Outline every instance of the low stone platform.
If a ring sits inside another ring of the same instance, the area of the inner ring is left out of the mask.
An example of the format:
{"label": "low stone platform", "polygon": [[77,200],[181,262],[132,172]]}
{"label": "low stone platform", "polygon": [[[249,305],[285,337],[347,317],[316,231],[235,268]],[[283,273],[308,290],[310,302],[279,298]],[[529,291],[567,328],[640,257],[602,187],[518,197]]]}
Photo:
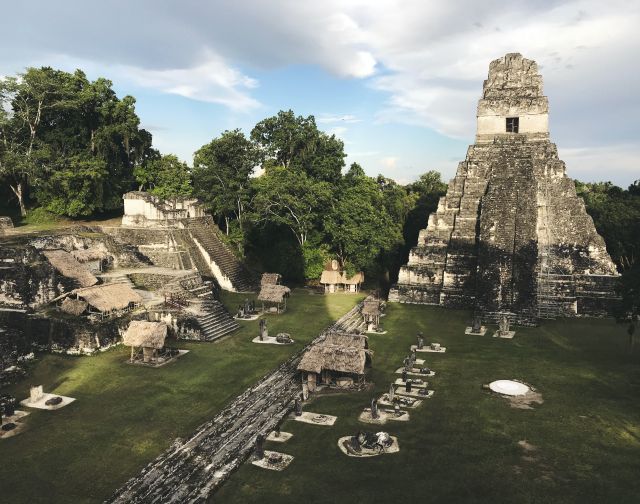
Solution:
{"label": "low stone platform", "polygon": [[293,434],[292,433],[284,432],[280,432],[279,435],[276,435],[276,431],[271,431],[266,438],[267,441],[278,442],[285,442],[292,438]]}
{"label": "low stone platform", "polygon": [[[60,409],[68,405],[76,400],[75,398],[68,397],[57,394],[44,393],[42,397],[35,402],[31,402],[30,398],[20,401],[20,404],[24,406],[34,408],[48,410],[55,410]],[[54,398],[55,397],[60,397],[63,401],[61,403],[54,405],[47,405],[45,404],[47,400]]]}
{"label": "low stone platform", "polygon": [[[264,452],[264,456],[262,459],[254,460],[251,463],[256,466],[265,469],[277,471],[281,471],[285,469],[289,466],[294,459],[293,455],[290,455],[278,452],[265,450]],[[270,461],[270,457],[274,456],[278,456],[282,459],[274,463]]]}
{"label": "low stone platform", "polygon": [[473,332],[473,328],[471,327],[466,327],[465,331],[465,335],[472,335],[483,336],[485,335],[487,331],[487,327],[483,326],[482,325],[479,332]]}
{"label": "low stone platform", "polygon": [[[428,385],[428,383],[423,381],[418,383],[412,380],[412,387],[415,388],[426,388]],[[395,385],[405,387],[405,383],[401,378],[397,378],[394,383]]]}
{"label": "low stone platform", "polygon": [[[400,404],[402,408],[407,408],[414,409],[418,407],[422,404],[422,400],[417,398],[413,398],[406,396],[395,397],[400,400]],[[384,406],[393,407],[394,403],[390,401],[387,392],[378,399],[378,406]],[[409,401],[413,401],[413,403],[409,403]]]}
{"label": "low stone platform", "polygon": [[19,434],[24,431],[26,427],[24,423],[20,421],[31,413],[23,411],[17,409],[12,416],[2,418],[3,425],[12,424],[16,426],[10,430],[2,430],[0,427],[0,439],[4,439],[12,437]]}
{"label": "low stone platform", "polygon": [[175,361],[182,356],[190,352],[187,350],[178,350],[178,354],[166,359],[164,358],[157,358],[155,362],[145,362],[141,360],[135,360],[132,362],[129,358],[126,362],[129,364],[143,366],[145,367],[158,368],[162,367],[170,363]]}
{"label": "low stone platform", "polygon": [[[411,376],[424,377],[432,377],[436,375],[436,372],[432,370],[431,369],[429,373],[423,374],[425,373],[420,373],[414,368],[413,367],[412,371],[407,372],[407,375]],[[404,371],[404,367],[400,367],[394,372],[397,374],[402,374]]]}
{"label": "low stone platform", "polygon": [[396,415],[395,410],[386,410],[378,409],[378,418],[374,419],[371,415],[371,408],[365,408],[358,418],[359,421],[370,424],[382,425],[387,423],[387,421],[409,421],[409,412],[401,410],[399,415]]}
{"label": "low stone platform", "polygon": [[278,342],[276,337],[268,336],[264,338],[261,341],[259,336],[258,336],[253,339],[252,340],[253,343],[264,344],[286,345],[289,345],[294,343],[295,341],[293,340],[289,343],[282,343]]}
{"label": "low stone platform", "polygon": [[371,449],[361,448],[361,452],[357,452],[350,448],[350,441],[353,436],[347,436],[339,438],[338,445],[341,451],[346,455],[352,457],[359,457],[363,458],[379,456],[380,455],[396,453],[400,451],[398,440],[396,436],[390,436],[393,442],[392,445],[383,450],[379,449]]}
{"label": "low stone platform", "polygon": [[[446,347],[441,347],[437,350],[434,349],[429,346],[426,346],[421,349],[417,349],[417,345],[411,345],[411,350],[413,351],[427,353],[445,353],[447,349]],[[417,359],[415,363],[419,363]]]}
{"label": "low stone platform", "polygon": [[378,335],[382,335],[387,334],[388,331],[384,330],[386,331],[366,331],[366,334]]}
{"label": "low stone platform", "polygon": [[[406,387],[403,386],[396,388],[395,393],[397,395],[406,396],[414,398],[425,399],[431,398],[435,392],[434,390],[420,389],[414,389],[410,392],[406,392],[405,388]],[[426,395],[419,393],[423,390],[426,390]]]}
{"label": "low stone platform", "polygon": [[505,333],[507,334],[502,335],[499,330],[495,332],[493,336],[494,338],[511,339],[515,336],[516,332],[517,331],[509,331]]}
{"label": "low stone platform", "polygon": [[254,321],[260,318],[261,314],[255,314],[248,317],[238,317],[237,315],[233,317],[235,320],[240,321]]}
{"label": "low stone platform", "polygon": [[300,422],[312,424],[316,425],[329,426],[333,426],[338,418],[331,415],[327,415],[309,412],[304,411],[299,417],[292,413],[293,420]]}

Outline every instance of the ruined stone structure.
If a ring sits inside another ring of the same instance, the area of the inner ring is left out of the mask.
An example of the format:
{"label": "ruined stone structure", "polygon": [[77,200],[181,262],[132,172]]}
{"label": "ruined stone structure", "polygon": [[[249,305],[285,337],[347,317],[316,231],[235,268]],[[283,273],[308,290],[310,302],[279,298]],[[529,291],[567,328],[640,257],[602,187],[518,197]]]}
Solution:
{"label": "ruined stone structure", "polygon": [[155,262],[161,261],[168,266],[172,263],[182,269],[188,264],[194,266],[204,275],[213,277],[222,289],[237,292],[252,292],[256,290],[257,281],[246,267],[234,254],[221,238],[221,233],[211,217],[206,214],[203,205],[196,199],[180,198],[173,200],[164,200],[143,191],[135,191],[124,194],[124,214],[122,220],[122,228],[115,232],[122,234],[128,229],[135,232],[137,244],[141,238],[145,244],[141,251]]}
{"label": "ruined stone structure", "polygon": [[576,194],[573,180],[566,176],[564,163],[558,157],[556,145],[549,141],[547,97],[543,95],[542,80],[536,63],[515,52],[493,61],[478,104],[476,142],[468,148],[466,159],[459,164],[456,175],[450,182],[445,196],[441,198],[436,213],[430,215],[427,228],[420,231],[418,240],[389,295],[391,301],[475,308],[490,320],[502,312],[510,313],[511,322],[533,323],[539,318],[551,318],[556,316],[597,315],[606,312],[614,298],[618,273],[581,199]]}
{"label": "ruined stone structure", "polygon": [[204,217],[205,213],[203,205],[193,198],[177,198],[173,200],[166,201],[143,191],[131,191],[123,195],[124,205],[124,213],[122,221],[122,226],[145,227],[177,227],[181,219],[198,218]]}

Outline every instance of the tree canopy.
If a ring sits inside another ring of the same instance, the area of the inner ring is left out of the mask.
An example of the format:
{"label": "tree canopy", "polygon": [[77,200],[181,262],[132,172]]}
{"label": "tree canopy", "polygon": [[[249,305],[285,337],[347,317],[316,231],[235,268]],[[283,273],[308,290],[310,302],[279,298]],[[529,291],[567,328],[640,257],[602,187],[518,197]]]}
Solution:
{"label": "tree canopy", "polygon": [[101,78],[91,83],[80,70],[71,73],[45,67],[28,69],[17,77],[6,77],[0,81],[0,109],[9,110],[0,117],[0,176],[6,179],[18,201],[23,215],[26,211],[25,199],[28,193],[34,196],[38,204],[53,212],[73,217],[90,215],[96,212],[118,208],[122,205],[121,195],[132,187],[134,168],[145,160],[151,151],[151,135],[139,127],[139,119],[135,112],[135,99],[129,95],[119,100],[112,89],[110,81]]}

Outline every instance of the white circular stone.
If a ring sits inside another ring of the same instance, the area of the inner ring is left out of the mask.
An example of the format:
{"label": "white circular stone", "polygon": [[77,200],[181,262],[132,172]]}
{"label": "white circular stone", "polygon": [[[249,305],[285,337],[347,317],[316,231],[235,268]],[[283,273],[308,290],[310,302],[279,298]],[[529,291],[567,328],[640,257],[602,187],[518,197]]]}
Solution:
{"label": "white circular stone", "polygon": [[514,396],[525,395],[530,389],[528,386],[522,383],[510,380],[498,380],[492,382],[489,386],[492,391],[502,394],[507,395]]}

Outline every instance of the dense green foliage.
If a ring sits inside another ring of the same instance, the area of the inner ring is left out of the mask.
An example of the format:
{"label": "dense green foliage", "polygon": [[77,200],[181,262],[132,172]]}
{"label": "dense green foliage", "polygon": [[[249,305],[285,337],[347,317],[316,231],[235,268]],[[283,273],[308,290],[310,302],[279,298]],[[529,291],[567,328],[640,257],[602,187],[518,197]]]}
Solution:
{"label": "dense green foliage", "polygon": [[133,171],[151,152],[151,134],[139,128],[139,120],[135,112],[135,99],[129,95],[119,100],[111,88],[111,82],[105,79],[90,82],[81,71],[69,73],[44,67],[28,69],[17,77],[7,77],[0,81],[0,175],[10,186],[20,205],[22,216],[26,214],[26,200],[29,195],[40,205],[59,215],[84,216],[121,207],[123,193],[131,188],[133,181]]}
{"label": "dense green foliage", "polygon": [[232,219],[237,223],[239,230],[243,231],[247,212],[251,198],[250,176],[260,161],[260,153],[254,143],[247,139],[241,131],[237,129],[232,131],[225,131],[220,138],[214,139],[208,144],[200,148],[194,155],[194,167],[193,172],[195,195],[209,207],[211,211],[223,218],[225,222],[225,230],[229,235]]}
{"label": "dense green foliage", "polygon": [[623,315],[631,313],[636,316],[640,315],[640,181],[636,181],[626,191],[608,182],[604,183],[586,183],[576,182],[576,189],[579,195],[583,197],[587,211],[593,218],[597,231],[605,240],[608,251],[622,273]]}

